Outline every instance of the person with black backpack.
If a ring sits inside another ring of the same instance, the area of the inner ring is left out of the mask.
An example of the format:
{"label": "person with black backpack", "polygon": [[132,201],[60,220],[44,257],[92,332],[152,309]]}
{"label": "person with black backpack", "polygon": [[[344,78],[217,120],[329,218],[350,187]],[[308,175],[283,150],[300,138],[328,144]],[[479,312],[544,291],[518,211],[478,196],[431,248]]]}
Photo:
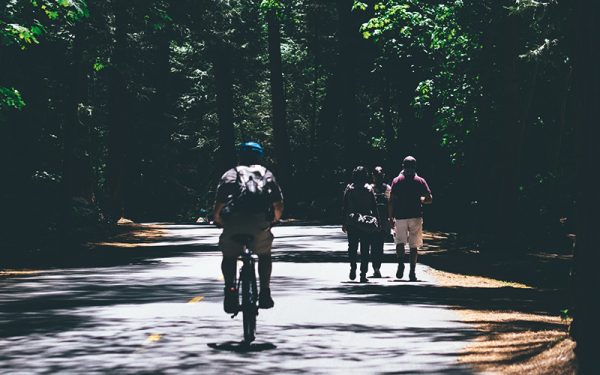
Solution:
{"label": "person with black backpack", "polygon": [[216,196],[214,208],[214,222],[223,228],[219,241],[219,247],[223,255],[221,266],[225,283],[224,310],[228,313],[236,313],[239,309],[239,302],[236,279],[237,258],[243,250],[243,244],[235,239],[241,235],[247,235],[252,236],[252,242],[248,245],[259,258],[258,267],[260,285],[259,300],[259,307],[265,309],[272,308],[274,304],[270,291],[270,280],[272,268],[271,249],[274,236],[271,231],[272,224],[280,220],[283,210],[283,196],[280,188],[271,172],[259,163],[264,151],[261,145],[255,142],[246,142],[238,146],[239,165],[227,171],[222,177],[218,186]]}
{"label": "person with black backpack", "polygon": [[348,240],[348,252],[350,264],[350,272],[349,277],[352,281],[356,278],[357,258],[357,252],[360,243],[361,264],[360,269],[360,283],[369,282],[366,274],[368,270],[369,256],[369,251],[374,233],[379,230],[379,221],[377,207],[374,194],[371,185],[369,184],[368,171],[362,166],[358,166],[353,170],[352,179],[352,183],[347,186],[344,192],[342,212],[343,210],[344,223],[341,229],[347,234]]}
{"label": "person with black backpack", "polygon": [[388,218],[388,206],[391,190],[391,186],[384,182],[385,175],[382,166],[376,166],[373,171],[373,181],[372,188],[375,195],[378,213],[380,221],[379,230],[375,232],[372,237],[371,256],[371,261],[373,269],[373,278],[381,278],[380,268],[382,263],[383,256],[384,244],[390,235],[391,228]]}

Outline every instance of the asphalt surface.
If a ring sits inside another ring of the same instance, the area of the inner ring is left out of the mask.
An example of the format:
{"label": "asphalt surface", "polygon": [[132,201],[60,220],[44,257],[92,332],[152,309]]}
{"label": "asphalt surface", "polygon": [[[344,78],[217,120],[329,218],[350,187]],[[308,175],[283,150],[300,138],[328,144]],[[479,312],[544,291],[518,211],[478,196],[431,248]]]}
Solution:
{"label": "asphalt surface", "polygon": [[[385,263],[382,268],[383,278],[362,284],[348,280],[349,267],[346,262],[346,238],[338,227],[284,226],[274,228],[275,238],[272,292],[276,307],[259,311],[257,341],[249,347],[240,346],[242,335],[241,315],[233,319],[222,311],[222,276],[220,270],[220,254],[216,246],[219,230],[209,226],[172,226],[165,226],[167,237],[140,240],[140,247],[101,249],[97,251],[141,253],[133,258],[96,266],[46,270],[27,275],[0,278],[0,374],[162,373],[169,374],[350,373],[383,373],[470,374],[471,370],[458,362],[459,354],[475,336],[474,328],[462,322],[454,311],[448,308],[443,298],[431,298],[444,294],[443,288],[435,284],[426,266],[417,267],[418,283],[395,279],[395,264]],[[386,244],[386,254],[394,254],[393,244]],[[146,255],[151,248],[152,256]]]}

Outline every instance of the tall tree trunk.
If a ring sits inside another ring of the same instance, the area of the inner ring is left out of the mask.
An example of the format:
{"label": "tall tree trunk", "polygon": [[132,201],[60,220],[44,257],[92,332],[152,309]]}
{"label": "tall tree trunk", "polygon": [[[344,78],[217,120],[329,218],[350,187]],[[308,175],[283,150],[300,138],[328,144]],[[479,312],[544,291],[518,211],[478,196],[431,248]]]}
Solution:
{"label": "tall tree trunk", "polygon": [[[492,44],[495,48],[490,52],[497,63],[497,70],[495,75],[490,75],[488,89],[492,95],[496,95],[495,110],[490,119],[490,131],[493,141],[493,150],[490,154],[490,159],[486,167],[485,207],[481,207],[489,214],[486,230],[488,242],[485,247],[492,251],[508,251],[519,250],[518,239],[523,227],[518,224],[519,213],[518,206],[518,192],[520,177],[520,150],[522,146],[523,127],[521,98],[519,90],[518,61],[517,45],[518,41],[518,28],[513,17],[502,7],[498,7],[498,13],[492,22],[499,31],[490,36]],[[512,233],[508,237],[505,233]]]}
{"label": "tall tree trunk", "polygon": [[600,209],[600,200],[596,186],[589,179],[596,172],[600,158],[600,149],[597,145],[600,134],[598,123],[600,116],[600,73],[597,64],[600,59],[600,49],[598,49],[598,37],[600,30],[599,6],[596,2],[577,0],[575,4],[575,10],[572,21],[575,28],[574,79],[576,115],[577,171],[577,195],[576,206],[577,212],[575,257],[574,261],[575,283],[575,307],[572,333],[577,343],[576,352],[579,364],[579,374],[597,374],[597,342],[600,331],[595,293],[600,283],[600,273],[597,268],[600,263],[600,254],[598,250],[597,225],[597,216]]}
{"label": "tall tree trunk", "polygon": [[219,145],[218,163],[221,174],[236,165],[235,141],[233,105],[233,77],[231,55],[231,47],[224,43],[217,42],[213,50],[214,58],[214,62],[213,66],[215,78],[217,109],[219,128],[219,135],[218,133]]}
{"label": "tall tree trunk", "polygon": [[[172,216],[176,205],[172,200],[172,172],[169,166],[169,142],[171,133],[170,120],[168,114],[170,106],[170,80],[171,76],[170,51],[172,26],[167,24],[152,33],[152,41],[154,45],[154,52],[148,65],[153,66],[148,84],[157,90],[145,109],[148,118],[147,137],[147,143],[143,150],[144,158],[142,187],[144,199],[143,204],[144,209],[151,220],[164,220]],[[168,1],[165,10],[168,15],[170,8]]]}
{"label": "tall tree trunk", "polygon": [[281,40],[279,19],[275,9],[271,9],[267,11],[266,16],[268,31],[268,46],[270,73],[272,108],[272,114],[275,155],[277,167],[276,169],[277,175],[283,190],[287,192],[288,197],[294,194],[290,191],[292,171],[290,157],[290,145],[287,128],[286,119],[286,106],[284,85],[281,54]]}
{"label": "tall tree trunk", "polygon": [[128,113],[132,104],[128,94],[124,72],[127,50],[126,30],[127,22],[127,3],[123,1],[116,1],[113,3],[115,18],[115,32],[114,37],[115,41],[111,67],[109,73],[109,89],[110,93],[108,107],[109,114],[107,182],[110,202],[110,211],[109,216],[113,219],[130,215],[126,194],[128,190],[128,177],[135,178],[128,175],[132,154],[129,149],[132,134],[130,117]]}
{"label": "tall tree trunk", "polygon": [[359,38],[359,25],[353,19],[352,10],[353,0],[338,0],[336,1],[339,18],[339,35],[340,53],[338,69],[341,77],[340,81],[341,87],[340,91],[341,109],[341,119],[343,128],[344,150],[344,165],[348,168],[353,168],[358,161],[358,132],[356,100],[356,76],[355,72],[357,55],[356,50],[356,39]]}
{"label": "tall tree trunk", "polygon": [[95,189],[94,175],[89,155],[90,132],[80,118],[80,107],[86,100],[87,73],[85,67],[84,58],[85,38],[87,29],[85,19],[75,25],[72,52],[72,65],[69,74],[65,105],[66,117],[63,126],[63,181],[62,194],[63,194],[61,227],[63,236],[69,237],[62,239],[82,240],[73,237],[74,232],[83,229],[82,226],[95,224],[88,221],[98,219],[92,215],[94,211],[95,201],[94,193]]}
{"label": "tall tree trunk", "polygon": [[391,86],[388,77],[384,76],[382,80],[383,88],[381,95],[381,100],[383,116],[383,129],[386,140],[386,156],[385,165],[388,175],[391,176],[389,173],[391,169],[397,167],[392,164],[396,159],[396,156],[398,152],[397,147],[396,136],[393,122],[391,102]]}

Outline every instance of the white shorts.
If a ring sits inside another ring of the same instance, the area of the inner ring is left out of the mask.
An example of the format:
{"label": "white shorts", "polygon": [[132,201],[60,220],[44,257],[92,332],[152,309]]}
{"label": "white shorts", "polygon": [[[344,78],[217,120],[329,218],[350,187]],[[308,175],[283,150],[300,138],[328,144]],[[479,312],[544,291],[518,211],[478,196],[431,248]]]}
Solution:
{"label": "white shorts", "polygon": [[410,218],[408,219],[395,219],[394,238],[395,244],[404,244],[408,243],[410,248],[417,248],[423,246],[423,235],[422,231],[423,223],[423,218]]}

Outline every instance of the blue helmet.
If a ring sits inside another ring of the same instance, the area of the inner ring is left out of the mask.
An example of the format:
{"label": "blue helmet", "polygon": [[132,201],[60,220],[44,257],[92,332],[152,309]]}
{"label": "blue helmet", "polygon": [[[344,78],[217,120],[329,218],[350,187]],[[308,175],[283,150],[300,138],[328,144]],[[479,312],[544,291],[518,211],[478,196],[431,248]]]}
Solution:
{"label": "blue helmet", "polygon": [[251,142],[246,142],[239,145],[238,148],[238,152],[241,154],[263,156],[264,152],[264,151],[263,147],[258,143],[249,141]]}

